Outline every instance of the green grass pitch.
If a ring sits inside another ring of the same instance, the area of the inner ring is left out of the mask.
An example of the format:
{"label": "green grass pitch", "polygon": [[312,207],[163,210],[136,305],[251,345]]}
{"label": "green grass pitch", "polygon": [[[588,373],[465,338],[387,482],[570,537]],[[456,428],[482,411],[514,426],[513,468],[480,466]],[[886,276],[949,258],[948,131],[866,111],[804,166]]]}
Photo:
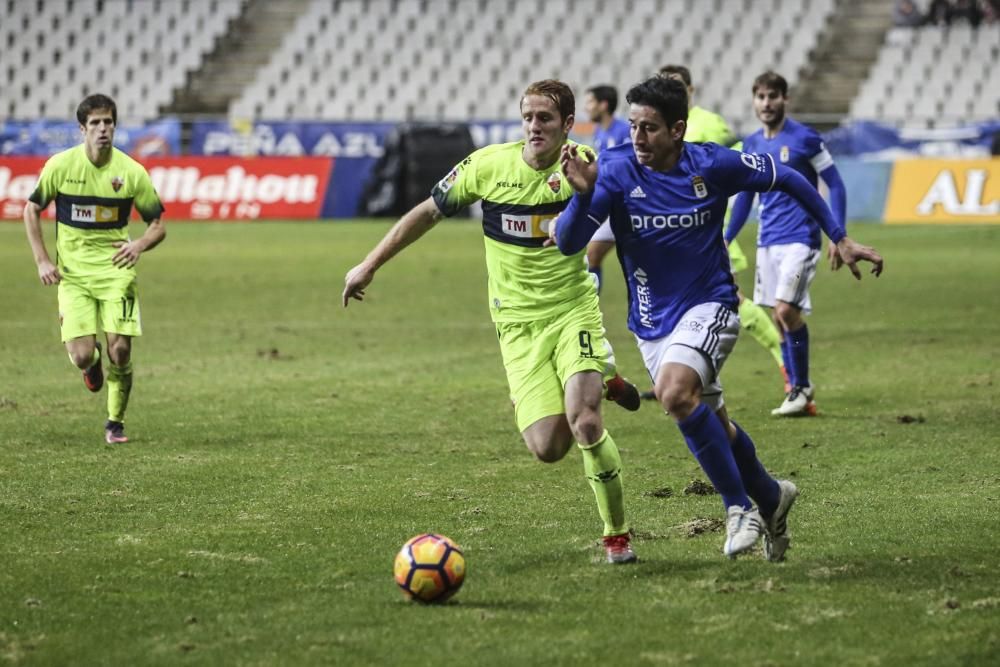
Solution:
{"label": "green grass pitch", "polygon": [[[633,415],[610,404],[605,419],[623,453],[628,510],[641,563],[624,568],[602,564],[596,509],[576,450],[556,465],[534,462],[516,432],[486,298],[481,234],[477,224],[445,222],[379,272],[364,303],[339,306],[343,276],[386,231],[388,223],[168,224],[168,239],[139,263],[144,335],[134,346],[135,384],[128,419],[129,444],[113,447],[103,444],[104,396],[89,395],[58,341],[55,289],[40,286],[20,224],[0,225],[0,665],[1000,665],[1000,434],[996,353],[1000,338],[1000,227],[852,225],[855,238],[878,247],[887,258],[885,275],[860,282],[822,267],[813,288],[812,366],[820,417],[778,422],[767,414],[782,398],[776,367],[764,351],[744,336],[723,373],[731,413],[753,436],[767,468],[796,481],[803,492],[789,520],[794,542],[784,564],[722,558],[719,497],[683,494],[688,482],[703,478],[672,422],[650,403]],[[470,574],[453,602],[437,608],[405,603],[392,580],[392,558],[406,539],[422,531],[440,531],[464,546]],[[624,321],[624,285],[611,257],[603,305],[623,373],[645,385],[645,372]]]}

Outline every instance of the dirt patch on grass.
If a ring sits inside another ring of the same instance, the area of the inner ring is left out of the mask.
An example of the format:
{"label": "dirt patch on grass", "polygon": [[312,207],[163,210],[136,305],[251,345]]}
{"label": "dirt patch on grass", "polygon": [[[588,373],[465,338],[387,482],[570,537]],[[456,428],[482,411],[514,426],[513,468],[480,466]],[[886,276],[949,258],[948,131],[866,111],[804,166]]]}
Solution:
{"label": "dirt patch on grass", "polygon": [[906,414],[898,415],[896,418],[897,423],[905,424],[918,423],[925,423],[925,418],[921,415],[914,416]]}
{"label": "dirt patch on grass", "polygon": [[705,496],[718,494],[712,485],[702,480],[693,480],[685,486],[683,493],[686,495],[694,495]]}
{"label": "dirt patch on grass", "polygon": [[721,519],[711,518],[696,518],[674,527],[675,530],[688,537],[695,537],[702,534],[721,532],[724,528],[724,523]]}
{"label": "dirt patch on grass", "polygon": [[278,348],[274,347],[266,349],[257,349],[257,357],[260,358],[275,361],[285,361],[294,360],[293,356],[280,352]]}

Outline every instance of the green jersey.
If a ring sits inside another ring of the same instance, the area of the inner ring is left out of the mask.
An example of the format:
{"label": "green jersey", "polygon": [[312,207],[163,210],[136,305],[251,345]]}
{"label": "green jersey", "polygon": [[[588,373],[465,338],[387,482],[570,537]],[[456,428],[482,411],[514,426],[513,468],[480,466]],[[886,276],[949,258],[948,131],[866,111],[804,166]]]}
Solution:
{"label": "green jersey", "polygon": [[687,128],[684,138],[685,141],[697,143],[714,143],[726,147],[731,147],[737,140],[736,135],[720,115],[697,106],[690,108],[688,113]]}
{"label": "green jersey", "polygon": [[489,298],[492,318],[496,322],[525,322],[549,319],[576,307],[582,299],[597,297],[592,276],[586,270],[584,252],[565,257],[554,245],[542,247],[548,236],[549,225],[566,206],[574,191],[561,172],[559,160],[544,170],[535,170],[524,161],[522,154],[525,141],[487,146],[474,152],[454,168],[432,189],[432,197],[442,213],[449,217],[478,200],[482,201]]}
{"label": "green jersey", "polygon": [[53,156],[45,163],[38,184],[28,200],[43,208],[55,199],[57,228],[57,265],[63,277],[74,278],[98,277],[123,271],[113,265],[112,258],[116,251],[114,243],[128,240],[127,228],[133,204],[147,223],[159,218],[164,209],[145,168],[123,152],[113,147],[110,161],[100,167],[94,165],[87,156],[84,144],[80,144]]}

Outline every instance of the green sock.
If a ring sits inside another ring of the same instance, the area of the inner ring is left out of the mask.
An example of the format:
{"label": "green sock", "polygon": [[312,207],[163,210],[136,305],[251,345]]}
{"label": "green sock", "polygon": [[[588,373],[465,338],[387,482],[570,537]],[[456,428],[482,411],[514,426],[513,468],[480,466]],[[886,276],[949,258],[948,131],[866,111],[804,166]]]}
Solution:
{"label": "green sock", "polygon": [[600,515],[604,523],[604,536],[619,535],[629,531],[625,518],[623,485],[621,477],[621,458],[617,447],[606,429],[601,438],[592,445],[587,446],[577,443],[582,452],[585,474],[595,494]]}
{"label": "green sock", "polygon": [[773,321],[764,309],[748,299],[743,299],[739,305],[738,311],[742,327],[748,331],[761,346],[771,353],[780,368],[784,365],[781,349],[780,335]]}
{"label": "green sock", "polygon": [[107,370],[106,382],[108,387],[108,412],[110,421],[123,422],[132,386],[133,373],[131,361],[122,367],[110,363]]}

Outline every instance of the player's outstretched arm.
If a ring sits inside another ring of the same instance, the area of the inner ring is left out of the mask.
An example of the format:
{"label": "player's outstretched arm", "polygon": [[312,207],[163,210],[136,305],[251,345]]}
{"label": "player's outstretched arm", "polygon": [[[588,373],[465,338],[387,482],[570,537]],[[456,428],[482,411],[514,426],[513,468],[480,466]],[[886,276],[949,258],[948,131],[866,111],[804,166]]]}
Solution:
{"label": "player's outstretched arm", "polygon": [[835,219],[832,211],[813,186],[793,169],[776,166],[775,187],[785,192],[798,201],[808,213],[818,221],[824,232],[836,246],[840,259],[847,265],[856,279],[861,279],[861,273],[856,264],[861,260],[873,263],[872,273],[878,277],[883,270],[884,260],[875,249],[855,242],[847,236],[843,224]]}
{"label": "player's outstretched arm", "polygon": [[858,243],[845,235],[836,245],[837,253],[842,263],[847,265],[854,277],[860,281],[861,273],[857,266],[857,261],[864,260],[872,263],[871,273],[878,277],[883,272],[884,261],[881,255],[872,247]]}
{"label": "player's outstretched arm", "polygon": [[135,240],[114,242],[113,246],[117,249],[112,261],[117,268],[131,268],[136,265],[141,254],[155,247],[165,239],[166,231],[162,220],[156,218],[149,222],[143,236]]}
{"label": "player's outstretched arm", "polygon": [[365,260],[350,270],[345,277],[345,285],[342,295],[342,305],[346,308],[351,298],[362,301],[367,287],[372,281],[377,270],[403,249],[418,239],[435,225],[443,216],[433,198],[428,198],[410,210],[394,225],[380,242],[367,256]]}
{"label": "player's outstretched arm", "polygon": [[57,268],[52,262],[45,246],[41,228],[40,217],[42,208],[33,202],[27,201],[23,213],[23,218],[27,235],[37,267],[39,279],[43,285],[54,285],[60,282],[61,276]]}
{"label": "player's outstretched arm", "polygon": [[[828,167],[817,174],[828,186],[830,207],[834,217],[846,229],[846,187],[835,165],[831,163]],[[834,243],[830,243],[827,248],[827,254],[831,270],[837,271],[844,264]]]}

